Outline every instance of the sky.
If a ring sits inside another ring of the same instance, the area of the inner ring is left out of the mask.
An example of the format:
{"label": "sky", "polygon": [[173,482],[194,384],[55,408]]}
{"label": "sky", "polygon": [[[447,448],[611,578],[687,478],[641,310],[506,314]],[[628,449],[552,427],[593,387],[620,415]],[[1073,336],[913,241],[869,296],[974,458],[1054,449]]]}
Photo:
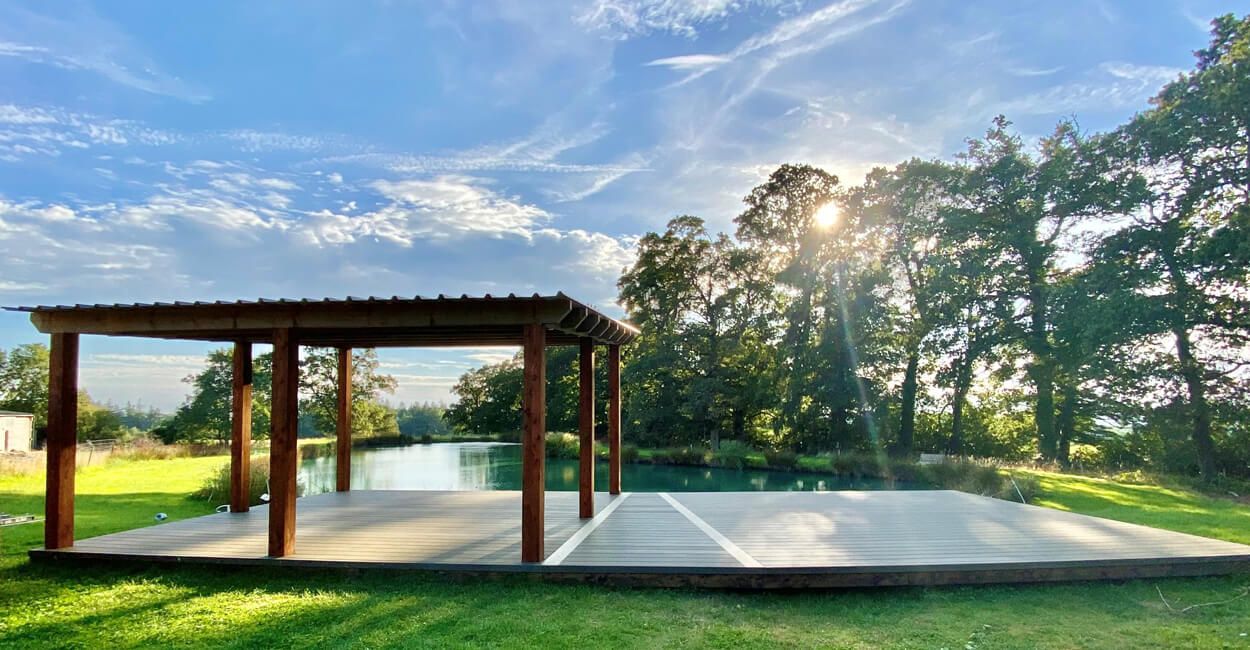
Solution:
{"label": "sky", "polygon": [[[430,2],[0,3],[0,305],[450,294],[565,293],[617,315],[615,280],[632,259],[637,238],[682,213],[702,216],[713,229],[731,229],[744,195],[783,162],[815,164],[856,185],[870,168],[913,158],[950,158],[1001,112],[1028,138],[1041,137],[1062,117],[1075,117],[1086,131],[1108,130],[1144,108],[1156,89],[1192,65],[1192,51],[1205,45],[1212,16],[1250,11],[1250,3],[1191,0],[924,1],[586,0],[545,4],[528,0]],[[85,336],[81,342],[80,385],[97,400],[174,409],[186,396],[185,377],[201,368],[208,344]],[[400,384],[390,402],[448,401],[455,378],[469,368],[512,356],[510,349],[382,350],[382,365]],[[24,314],[0,312],[0,349],[44,340]]]}

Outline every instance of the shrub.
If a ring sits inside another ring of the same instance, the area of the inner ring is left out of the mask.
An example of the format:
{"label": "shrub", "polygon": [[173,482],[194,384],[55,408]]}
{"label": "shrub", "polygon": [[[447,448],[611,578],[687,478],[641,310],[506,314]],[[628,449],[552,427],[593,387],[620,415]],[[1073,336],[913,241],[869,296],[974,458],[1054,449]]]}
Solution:
{"label": "shrub", "polygon": [[770,468],[784,470],[792,470],[797,466],[798,460],[798,456],[795,452],[786,450],[766,450],[764,453],[766,463]]}
{"label": "shrub", "polygon": [[836,475],[843,476],[858,477],[860,466],[857,458],[851,455],[839,455],[832,458],[830,464],[832,472]]}
{"label": "shrub", "polygon": [[707,461],[708,451],[691,447],[676,447],[668,450],[668,456],[671,463],[675,465],[691,465],[695,466],[706,465]]}
{"label": "shrub", "polygon": [[427,433],[420,436],[420,443],[428,445],[434,443],[434,438],[432,434]]}
{"label": "shrub", "polygon": [[751,448],[745,443],[735,440],[723,441],[718,450],[712,453],[712,462],[717,466],[736,469],[741,469],[746,467],[748,463],[748,457],[751,452]]}
{"label": "shrub", "polygon": [[958,489],[985,496],[998,496],[1004,494],[1011,489],[1008,480],[998,469],[992,466],[971,464],[965,465],[971,465],[962,484]]}
{"label": "shrub", "polygon": [[1008,472],[1006,484],[1004,488],[1007,493],[998,495],[1001,499],[1016,501],[1020,501],[1022,496],[1025,503],[1031,503],[1037,495],[1041,493],[1040,482],[1037,477],[1029,475],[1013,475]]}
{"label": "shrub", "polygon": [[1103,452],[1097,447],[1093,445],[1081,443],[1076,443],[1071,446],[1069,454],[1071,465],[1076,468],[1093,470],[1098,469],[1105,469],[1107,465]]}
{"label": "shrub", "polygon": [[905,481],[916,481],[920,473],[918,464],[914,462],[906,460],[894,460],[889,462],[888,469],[889,478]]}
{"label": "shrub", "polygon": [[[269,491],[269,456],[255,456],[250,459],[250,471],[248,487],[249,496],[248,500],[250,505],[256,506],[265,503],[260,497]],[[225,503],[229,502],[230,486],[230,464],[226,463],[221,466],[217,472],[210,476],[200,488],[191,495],[196,498]],[[297,496],[302,496],[304,492],[304,485],[300,482],[297,486]]]}
{"label": "shrub", "polygon": [[335,449],[336,443],[331,442],[299,445],[299,453],[302,460],[331,456],[335,455]]}
{"label": "shrub", "polygon": [[671,450],[667,449],[655,449],[648,455],[652,464],[672,464]]}
{"label": "shrub", "polygon": [[193,455],[190,447],[182,444],[163,444],[159,441],[148,437],[139,437],[126,445],[115,449],[110,456],[111,459],[128,460],[165,460],[180,457],[188,457]]}
{"label": "shrub", "polygon": [[621,445],[621,463],[637,463],[640,455],[638,447],[635,445]]}
{"label": "shrub", "polygon": [[948,461],[939,463],[919,466],[919,473],[925,480],[937,487],[945,489],[959,489],[955,487],[961,482],[969,463]]}
{"label": "shrub", "polygon": [[569,433],[559,433],[553,432],[547,434],[545,440],[546,456],[550,458],[567,459],[575,460],[579,458],[580,450],[580,443],[577,435]]}
{"label": "shrub", "polygon": [[872,477],[881,478],[885,477],[888,471],[888,467],[883,467],[882,462],[874,454],[856,453],[843,453],[832,458],[830,463],[833,473],[854,478],[865,477]]}

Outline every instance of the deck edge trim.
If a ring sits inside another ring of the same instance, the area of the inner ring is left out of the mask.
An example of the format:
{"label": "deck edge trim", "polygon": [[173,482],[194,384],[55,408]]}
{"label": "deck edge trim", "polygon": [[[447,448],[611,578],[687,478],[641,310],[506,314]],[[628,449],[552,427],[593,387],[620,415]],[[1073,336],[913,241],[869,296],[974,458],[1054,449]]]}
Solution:
{"label": "deck edge trim", "polygon": [[756,568],[763,568],[762,564],[749,554],[743,550],[717,530],[666,492],[659,492],[658,495],[677,511],[702,531],[723,549],[745,567]]}

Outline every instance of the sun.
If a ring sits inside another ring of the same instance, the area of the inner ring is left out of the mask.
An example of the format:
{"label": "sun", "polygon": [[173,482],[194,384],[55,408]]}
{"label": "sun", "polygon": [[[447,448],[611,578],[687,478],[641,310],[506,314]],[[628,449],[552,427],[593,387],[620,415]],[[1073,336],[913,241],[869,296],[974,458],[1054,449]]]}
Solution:
{"label": "sun", "polygon": [[835,203],[831,201],[817,210],[813,217],[814,223],[818,228],[825,229],[829,229],[836,225],[839,219],[839,212],[838,207]]}

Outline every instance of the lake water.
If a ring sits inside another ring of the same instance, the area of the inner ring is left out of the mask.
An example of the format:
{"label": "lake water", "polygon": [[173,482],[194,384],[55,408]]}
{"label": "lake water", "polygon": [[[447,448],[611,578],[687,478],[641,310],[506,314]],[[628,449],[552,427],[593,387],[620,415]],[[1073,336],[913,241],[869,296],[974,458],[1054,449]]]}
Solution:
{"label": "lake water", "polygon": [[[501,443],[439,443],[403,447],[356,450],[352,453],[352,489],[389,490],[519,490],[521,485],[521,445]],[[818,491],[841,490],[914,489],[924,486],[899,482],[889,486],[883,479],[854,479],[811,473],[638,464],[623,464],[622,483],[626,491]],[[335,464],[333,456],[308,459],[301,464],[300,479],[307,495],[333,491],[335,486]],[[546,489],[574,491],[578,489],[577,461],[547,459]],[[607,491],[607,465],[601,462],[596,468],[596,490]]]}

